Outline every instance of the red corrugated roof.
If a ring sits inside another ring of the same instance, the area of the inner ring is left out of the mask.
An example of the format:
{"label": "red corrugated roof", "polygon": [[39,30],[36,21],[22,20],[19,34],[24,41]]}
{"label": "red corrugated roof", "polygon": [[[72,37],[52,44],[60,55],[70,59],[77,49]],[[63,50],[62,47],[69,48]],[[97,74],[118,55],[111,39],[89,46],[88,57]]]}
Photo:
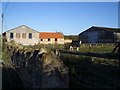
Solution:
{"label": "red corrugated roof", "polygon": [[39,38],[42,39],[55,38],[64,38],[64,35],[62,33],[56,32],[57,33],[51,32],[40,32],[39,34]]}

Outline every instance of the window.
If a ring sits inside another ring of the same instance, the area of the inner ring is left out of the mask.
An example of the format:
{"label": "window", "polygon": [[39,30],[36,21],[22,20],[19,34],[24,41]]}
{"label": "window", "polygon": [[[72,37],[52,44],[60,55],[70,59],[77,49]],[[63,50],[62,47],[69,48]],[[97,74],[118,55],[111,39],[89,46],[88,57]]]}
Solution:
{"label": "window", "polygon": [[48,41],[50,41],[50,38],[48,38]]}
{"label": "window", "polygon": [[55,38],[55,41],[57,41],[57,38]]}
{"label": "window", "polygon": [[43,39],[40,40],[43,41]]}
{"label": "window", "polygon": [[32,33],[29,33],[29,39],[32,39]]}
{"label": "window", "polygon": [[20,33],[16,33],[16,38],[20,38]]}
{"label": "window", "polygon": [[13,38],[14,37],[12,32],[11,34],[10,32],[10,38]]}
{"label": "window", "polygon": [[22,33],[22,38],[26,38],[26,33]]}

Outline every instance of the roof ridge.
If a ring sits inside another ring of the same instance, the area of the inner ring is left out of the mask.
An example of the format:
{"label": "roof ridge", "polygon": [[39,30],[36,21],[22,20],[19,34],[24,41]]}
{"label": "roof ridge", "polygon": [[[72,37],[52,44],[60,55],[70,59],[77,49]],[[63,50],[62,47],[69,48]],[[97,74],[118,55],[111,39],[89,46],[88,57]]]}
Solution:
{"label": "roof ridge", "polygon": [[120,29],[120,28],[112,28],[108,27],[96,26],[91,26],[93,27],[100,28],[111,29]]}
{"label": "roof ridge", "polygon": [[[40,32],[43,33],[52,33],[50,32]],[[62,33],[60,32],[51,32],[54,33]]]}
{"label": "roof ridge", "polygon": [[39,33],[38,31],[26,25],[20,25],[20,26],[10,29],[7,31],[5,32],[9,32],[10,31],[21,27],[24,26],[30,29]]}

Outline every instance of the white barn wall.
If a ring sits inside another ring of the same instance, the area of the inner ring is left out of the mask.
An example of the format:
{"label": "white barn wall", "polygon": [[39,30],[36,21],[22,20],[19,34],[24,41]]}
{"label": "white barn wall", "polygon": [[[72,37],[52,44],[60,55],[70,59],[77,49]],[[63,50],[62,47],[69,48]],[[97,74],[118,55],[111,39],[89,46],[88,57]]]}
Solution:
{"label": "white barn wall", "polygon": [[[31,45],[38,44],[39,40],[39,32],[36,31],[25,26],[21,26],[19,27],[14,29],[10,29],[12,30],[6,32],[7,41],[10,42],[12,39],[13,40],[18,43],[25,45]],[[16,38],[16,33],[20,33],[20,38]],[[26,33],[26,38],[22,38],[22,33]],[[13,33],[14,36],[13,39],[10,38],[10,33]],[[32,33],[32,39],[29,39],[29,33]],[[22,28],[23,27],[25,28]]]}

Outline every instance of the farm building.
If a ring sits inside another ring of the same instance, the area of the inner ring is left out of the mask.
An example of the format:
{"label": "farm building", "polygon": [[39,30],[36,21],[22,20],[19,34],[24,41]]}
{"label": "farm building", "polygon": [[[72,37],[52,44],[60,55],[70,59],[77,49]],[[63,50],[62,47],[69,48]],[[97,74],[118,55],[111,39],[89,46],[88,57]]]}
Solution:
{"label": "farm building", "polygon": [[40,44],[64,44],[64,35],[62,33],[58,32],[40,32],[39,35],[40,40]]}
{"label": "farm building", "polygon": [[18,27],[5,32],[4,34],[3,32],[3,36],[6,37],[8,43],[9,42],[13,40],[18,43],[25,45],[34,45],[39,43],[42,44],[64,44],[64,35],[62,33],[58,32],[39,32],[33,29],[31,29],[31,28],[24,25],[22,25]]}
{"label": "farm building", "polygon": [[72,39],[66,39],[65,38],[64,43],[72,43]]}
{"label": "farm building", "polygon": [[38,44],[39,38],[39,32],[33,29],[31,29],[31,28],[24,25],[22,25],[18,27],[5,32],[6,33],[4,33],[8,42],[11,42],[9,41],[13,40],[18,43],[25,45],[31,45]]}
{"label": "farm building", "polygon": [[118,41],[116,40],[120,40],[120,29],[118,28],[114,28],[100,27],[93,26],[88,29],[79,34],[79,40],[83,42],[81,43],[114,43]]}

